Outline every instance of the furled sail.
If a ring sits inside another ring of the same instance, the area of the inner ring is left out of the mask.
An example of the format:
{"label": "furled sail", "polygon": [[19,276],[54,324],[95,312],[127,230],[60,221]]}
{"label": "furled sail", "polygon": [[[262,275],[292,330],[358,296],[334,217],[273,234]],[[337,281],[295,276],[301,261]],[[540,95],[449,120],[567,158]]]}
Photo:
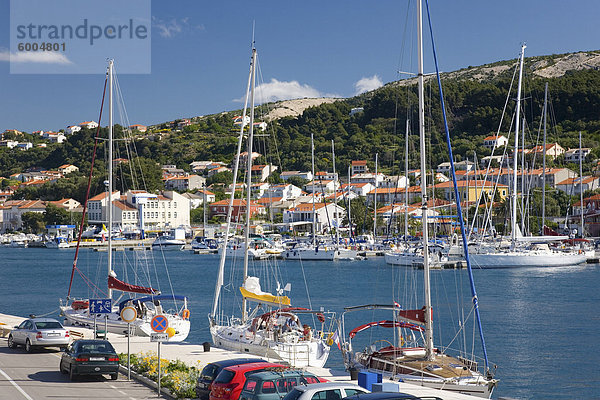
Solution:
{"label": "furled sail", "polygon": [[247,277],[245,284],[240,289],[241,293],[246,299],[265,304],[269,304],[277,306],[289,306],[291,302],[288,296],[276,296],[266,292],[262,292],[260,285],[259,278],[255,277]]}
{"label": "furled sail", "polygon": [[112,276],[108,276],[108,288],[118,290],[125,292],[137,293],[148,294],[152,294],[156,295],[161,293],[158,290],[153,288],[130,284],[122,281]]}

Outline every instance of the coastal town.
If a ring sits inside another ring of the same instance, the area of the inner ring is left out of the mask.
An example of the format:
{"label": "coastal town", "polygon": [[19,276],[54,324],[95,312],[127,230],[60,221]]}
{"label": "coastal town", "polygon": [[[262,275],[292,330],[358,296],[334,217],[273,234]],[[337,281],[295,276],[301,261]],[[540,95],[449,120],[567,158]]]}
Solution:
{"label": "coastal town", "polygon": [[[406,175],[388,175],[374,171],[372,160],[353,160],[347,176],[327,171],[316,171],[314,177],[311,171],[280,171],[277,165],[252,165],[252,179],[250,212],[259,233],[264,230],[298,235],[312,232],[311,215],[313,200],[316,214],[316,234],[325,234],[330,231],[327,217],[337,215],[343,221],[342,230],[349,231],[346,207],[341,205],[358,198],[363,200],[381,220],[376,235],[389,237],[398,234],[397,224],[391,224],[405,213],[413,216],[418,214],[421,194],[419,170],[410,170]],[[228,163],[197,159],[185,169],[172,165],[161,165],[163,189],[160,193],[144,193],[139,190],[112,193],[111,198],[115,215],[115,229],[127,238],[139,238],[141,230],[161,234],[178,227],[197,232],[201,227],[191,221],[190,212],[206,205],[206,218],[218,227],[226,219],[229,204],[227,199],[216,201],[215,190],[230,195],[232,186],[221,183],[206,184],[216,174],[232,171],[234,160]],[[18,199],[13,196],[21,188],[55,184],[80,168],[76,165],[62,164],[51,170],[35,167],[3,177],[0,198],[1,234],[19,232],[45,234],[49,232],[34,232],[23,222],[25,213],[44,213],[48,204],[76,214],[84,211],[81,202],[71,198],[41,199]],[[478,164],[468,160],[455,163],[456,175],[464,208],[475,206],[484,192],[487,198],[498,202],[508,198],[511,175],[509,156],[485,156]],[[591,174],[580,177],[577,171],[568,167],[534,168],[519,170],[518,191],[524,175],[529,190],[541,189],[544,185],[573,197],[600,189],[600,163],[596,162]],[[39,131],[28,134],[12,129],[3,131],[0,145],[12,151],[26,151],[34,146],[31,141],[22,141],[32,136],[40,139],[35,146],[59,145],[69,136],[83,129],[94,130],[99,126],[95,121],[86,121],[57,132]],[[432,192],[431,205],[436,208],[430,211],[432,217],[451,213],[453,190],[449,175],[450,162],[442,162],[432,172],[434,185],[428,180],[428,189]],[[544,147],[538,146],[523,150],[526,155],[553,160],[560,157],[573,166],[583,162],[589,163],[590,148],[565,149],[557,142]],[[107,223],[107,194],[99,193],[89,199],[86,216],[88,224],[99,227]],[[600,234],[598,195],[594,194],[583,199],[586,228],[590,237]],[[555,215],[558,230],[580,230],[581,201],[572,204],[570,219]],[[507,136],[487,136],[482,143],[483,147],[503,149],[508,143]],[[240,198],[232,204],[234,220],[245,213],[246,201]],[[152,135],[145,125],[136,124],[129,127],[136,136]],[[168,123],[171,130],[178,130],[191,124],[190,118]],[[115,168],[130,161],[125,158],[118,158],[113,161]],[[242,169],[247,164],[248,152],[240,154]],[[232,126],[237,129],[241,124],[241,117],[234,117]],[[237,183],[235,190],[241,193],[245,190],[246,183]],[[143,205],[135,199],[142,196],[151,200]],[[266,123],[254,123],[258,129],[264,130]],[[253,151],[252,161],[264,156]],[[161,135],[169,134],[163,128]]]}

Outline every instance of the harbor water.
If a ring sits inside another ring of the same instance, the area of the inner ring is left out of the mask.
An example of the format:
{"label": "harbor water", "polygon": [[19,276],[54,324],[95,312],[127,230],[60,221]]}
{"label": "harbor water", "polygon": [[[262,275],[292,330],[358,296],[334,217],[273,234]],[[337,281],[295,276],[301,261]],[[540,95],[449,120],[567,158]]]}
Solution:
{"label": "harbor water", "polygon": [[[508,397],[518,399],[600,399],[600,354],[597,350],[600,339],[600,290],[600,267],[595,264],[572,267],[475,270],[474,274],[490,364],[497,366],[496,376],[500,381],[493,398]],[[339,318],[344,307],[368,304],[389,304],[399,300],[405,308],[422,307],[422,295],[405,296],[405,292],[420,284],[422,271],[386,265],[382,256],[361,261],[312,262],[277,261],[281,286],[290,282],[292,289],[288,294],[294,306],[335,311]],[[23,316],[49,314],[58,318],[58,300],[66,298],[73,260],[74,250],[29,249],[0,247],[0,313]],[[152,263],[166,261],[170,281],[160,276],[162,293],[171,293],[171,284],[175,293],[189,296],[192,327],[187,342],[199,344],[210,340],[207,317],[211,310],[218,264],[218,255],[196,255],[188,251],[154,253]],[[457,339],[454,335],[462,314],[445,311],[460,305],[468,315],[471,300],[466,270],[439,270],[432,272],[432,293],[436,342],[471,341],[474,333],[471,327],[466,338]],[[88,276],[106,276],[106,254],[85,249],[80,252],[78,267]],[[347,314],[345,318],[346,333],[360,324],[387,318],[381,315],[368,312]],[[375,329],[358,334],[353,344],[355,351],[370,343],[378,333]],[[343,369],[341,353],[334,344],[327,367]],[[144,252],[126,251],[122,254],[132,265],[140,261],[135,258],[145,257]],[[234,298],[240,284],[225,286],[222,296]],[[89,297],[93,290],[87,287],[74,292],[75,296]],[[232,301],[230,315],[235,314],[236,303]],[[105,280],[97,283],[101,289]],[[406,284],[414,279],[417,284]],[[156,274],[163,274],[158,267]],[[251,263],[250,270],[257,267]]]}

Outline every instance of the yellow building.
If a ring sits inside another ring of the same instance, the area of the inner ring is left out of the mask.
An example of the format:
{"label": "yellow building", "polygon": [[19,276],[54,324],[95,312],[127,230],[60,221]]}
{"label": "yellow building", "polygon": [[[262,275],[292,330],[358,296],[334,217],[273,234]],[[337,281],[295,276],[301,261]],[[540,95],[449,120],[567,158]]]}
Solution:
{"label": "yellow building", "polygon": [[[457,181],[458,189],[461,198],[461,202],[467,201],[468,202],[476,202],[478,199],[482,191],[486,193],[489,199],[493,199],[494,184],[493,182],[478,180],[469,180],[471,181],[461,180],[462,181]],[[454,197],[454,190],[452,181],[439,183],[434,186],[435,189],[440,189],[443,193],[443,198],[449,201],[452,201]],[[500,198],[503,199],[507,197],[508,193],[508,186],[500,184],[498,184],[496,189]]]}

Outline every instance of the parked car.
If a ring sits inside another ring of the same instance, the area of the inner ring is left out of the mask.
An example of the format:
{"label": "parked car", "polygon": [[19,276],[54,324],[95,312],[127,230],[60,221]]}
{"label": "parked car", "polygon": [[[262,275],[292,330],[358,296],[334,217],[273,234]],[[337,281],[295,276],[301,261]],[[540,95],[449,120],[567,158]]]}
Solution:
{"label": "parked car", "polygon": [[208,400],[211,389],[211,384],[222,370],[227,367],[244,364],[259,362],[264,362],[264,360],[260,358],[238,358],[234,359],[230,359],[213,362],[205,366],[199,375],[196,388],[197,397],[203,400]]}
{"label": "parked car", "polygon": [[245,364],[232,366],[224,368],[217,376],[211,385],[210,400],[237,400],[248,376],[252,374],[270,369],[277,369],[281,370],[288,367],[282,364],[266,362],[256,362]]}
{"label": "parked car", "polygon": [[26,351],[30,352],[36,347],[58,347],[62,349],[66,348],[69,343],[70,339],[69,331],[65,329],[59,321],[49,318],[31,318],[25,320],[19,325],[14,328],[9,334],[8,339],[8,346],[14,349],[19,345],[23,345]]}
{"label": "parked car", "polygon": [[119,358],[115,350],[108,340],[95,340],[77,340],[70,345],[62,355],[59,367],[61,373],[69,374],[71,380],[84,375],[90,376],[106,375],[110,375],[112,380],[118,379],[119,362]]}
{"label": "parked car", "polygon": [[325,383],[318,383],[306,385],[299,385],[293,388],[284,398],[284,400],[339,400],[343,398],[357,394],[361,394],[368,393],[369,391],[353,383],[347,382],[327,382]]}
{"label": "parked car", "polygon": [[296,387],[300,385],[306,385],[321,382],[321,379],[310,373],[299,370],[285,370],[281,371],[267,371],[255,373],[248,377],[241,392],[239,400],[281,400],[291,391]]}
{"label": "parked car", "polygon": [[373,393],[356,394],[345,398],[342,400],[442,400],[441,398],[434,396],[426,396],[420,397],[405,393],[395,392],[375,392]]}

